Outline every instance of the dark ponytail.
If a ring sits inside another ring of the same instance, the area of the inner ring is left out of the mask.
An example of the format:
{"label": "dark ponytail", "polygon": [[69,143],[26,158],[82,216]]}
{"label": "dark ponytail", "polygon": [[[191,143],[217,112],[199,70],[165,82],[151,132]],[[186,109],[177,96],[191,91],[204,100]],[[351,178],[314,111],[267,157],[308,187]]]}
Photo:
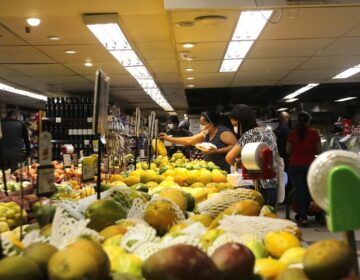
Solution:
{"label": "dark ponytail", "polygon": [[307,125],[309,124],[310,120],[310,116],[307,112],[303,111],[304,112],[299,113],[298,117],[298,121],[297,132],[298,136],[301,141],[305,138],[307,130]]}

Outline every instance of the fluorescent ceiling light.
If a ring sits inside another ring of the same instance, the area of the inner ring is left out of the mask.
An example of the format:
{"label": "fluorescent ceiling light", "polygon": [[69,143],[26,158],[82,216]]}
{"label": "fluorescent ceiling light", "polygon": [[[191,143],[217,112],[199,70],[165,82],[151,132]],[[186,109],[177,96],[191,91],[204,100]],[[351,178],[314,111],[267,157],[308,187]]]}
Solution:
{"label": "fluorescent ceiling light", "polygon": [[237,26],[233,35],[232,41],[247,40],[256,40],[265,26],[268,20],[271,16],[273,12],[272,10],[267,10],[261,11],[246,11],[242,12],[238,21]]}
{"label": "fluorescent ceiling light", "polygon": [[318,83],[311,83],[307,85],[286,96],[285,95],[284,99],[293,99],[299,95],[319,85]]}
{"label": "fluorescent ceiling light", "polygon": [[240,59],[245,57],[251,47],[253,43],[253,41],[234,41],[230,42],[224,58],[225,60],[234,59]]}
{"label": "fluorescent ceiling light", "polygon": [[298,98],[294,98],[290,99],[288,99],[284,102],[290,103],[298,100]]}
{"label": "fluorescent ceiling light", "polygon": [[192,72],[196,69],[194,68],[185,68],[185,71],[188,72]]}
{"label": "fluorescent ceiling light", "polygon": [[174,110],[162,94],[152,76],[141,60],[131,46],[125,35],[122,31],[118,23],[118,14],[105,14],[101,15],[84,15],[84,21],[89,29],[101,43],[117,60],[137,81],[147,94],[160,106],[166,111],[174,111]]}
{"label": "fluorescent ceiling light", "polygon": [[191,84],[187,85],[187,87],[195,87],[195,85],[194,84]]}
{"label": "fluorescent ceiling light", "polygon": [[50,40],[55,41],[60,40],[62,39],[58,36],[48,36],[47,38]]}
{"label": "fluorescent ceiling light", "polygon": [[13,93],[20,95],[25,96],[36,99],[44,101],[47,101],[47,96],[42,95],[31,92],[24,90],[18,89],[8,85],[1,83],[0,84],[0,90]]}
{"label": "fluorescent ceiling light", "polygon": [[125,67],[134,66],[139,66],[143,65],[142,61],[141,61],[133,50],[128,50],[122,51],[114,50],[116,51],[110,50],[112,51],[108,51]]}
{"label": "fluorescent ceiling light", "polygon": [[355,99],[358,97],[345,97],[347,98],[344,98],[340,99],[334,101],[336,102],[343,102]]}
{"label": "fluorescent ceiling light", "polygon": [[279,108],[277,111],[279,112],[288,110],[288,108]]}
{"label": "fluorescent ceiling light", "polygon": [[34,27],[40,25],[41,21],[39,18],[31,17],[33,18],[27,18],[26,21],[29,25]]}
{"label": "fluorescent ceiling light", "polygon": [[194,80],[196,78],[192,77],[188,77],[185,79],[190,80]]}
{"label": "fluorescent ceiling light", "polygon": [[241,65],[242,61],[242,59],[233,59],[229,60],[223,60],[222,64],[220,68],[220,72],[236,72],[240,65]]}
{"label": "fluorescent ceiling light", "polygon": [[360,64],[358,65],[357,65],[346,70],[333,77],[332,79],[345,79],[356,74],[360,72]]}
{"label": "fluorescent ceiling light", "polygon": [[75,54],[78,53],[74,50],[66,50],[65,53],[70,54]]}
{"label": "fluorescent ceiling light", "polygon": [[93,65],[94,64],[90,62],[86,62],[85,61],[84,66],[88,67],[92,67]]}
{"label": "fluorescent ceiling light", "polygon": [[261,11],[247,11],[241,12],[236,28],[231,41],[230,41],[222,63],[219,72],[236,72],[240,66],[243,58],[245,58],[247,54],[251,48],[254,42],[260,35],[268,20],[271,16],[273,12],[272,10],[267,10]]}

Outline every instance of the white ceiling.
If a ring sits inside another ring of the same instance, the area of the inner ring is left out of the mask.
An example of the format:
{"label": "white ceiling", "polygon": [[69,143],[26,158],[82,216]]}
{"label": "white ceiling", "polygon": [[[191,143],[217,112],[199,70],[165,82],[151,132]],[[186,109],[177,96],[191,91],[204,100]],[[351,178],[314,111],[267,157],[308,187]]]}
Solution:
{"label": "white ceiling", "polygon": [[[264,30],[250,51],[237,73],[219,73],[220,65],[240,13],[242,9],[213,9],[197,7],[191,10],[177,9],[165,10],[163,0],[112,0],[94,1],[82,0],[44,1],[0,0],[0,80],[46,94],[65,92],[73,94],[91,93],[94,86],[95,70],[101,68],[111,77],[111,93],[114,99],[132,107],[139,106],[145,109],[161,109],[141,89],[135,80],[124,69],[103,47],[85,26],[82,20],[82,13],[118,13],[120,17],[120,24],[158,83],[165,97],[176,110],[184,110],[188,107],[184,91],[188,84],[195,84],[197,88],[256,86],[336,82],[330,78],[347,68],[360,63],[360,6],[339,7],[296,7],[277,9],[271,20],[278,19],[281,11],[282,15],[277,23],[268,23]],[[217,25],[202,25],[198,23],[191,27],[179,27],[175,24],[180,21],[194,21],[194,18],[202,15],[222,15],[227,17],[227,22]],[[36,16],[42,19],[41,25],[32,29],[31,33],[25,33],[25,17]],[[181,45],[186,42],[193,42],[197,45],[189,51],[194,60],[190,61],[183,61],[178,53],[186,50]],[[360,74],[341,82],[360,82]],[[91,60],[95,65],[89,69],[83,65],[86,60]],[[47,40],[49,35],[56,35],[62,38],[58,41]],[[77,54],[66,54],[64,50],[75,49]],[[185,72],[186,67],[196,68],[193,73]],[[188,81],[186,77],[194,77],[196,80]]]}

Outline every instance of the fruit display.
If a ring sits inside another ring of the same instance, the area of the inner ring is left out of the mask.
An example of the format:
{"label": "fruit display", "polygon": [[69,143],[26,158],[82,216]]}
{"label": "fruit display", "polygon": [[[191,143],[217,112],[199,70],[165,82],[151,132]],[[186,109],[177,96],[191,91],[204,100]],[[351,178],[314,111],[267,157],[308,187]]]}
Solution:
{"label": "fruit display", "polygon": [[24,209],[21,216],[21,209],[19,205],[14,202],[8,202],[6,203],[0,203],[0,233],[8,231],[18,226],[21,222],[25,223],[27,219],[27,214],[25,210]]}
{"label": "fruit display", "polygon": [[[51,200],[43,200],[33,204],[33,215],[37,222],[27,227],[23,232],[24,238],[20,241],[18,217],[19,206],[15,202],[0,203],[0,232],[6,248],[17,248],[4,251],[6,256],[0,262],[0,279],[21,279],[25,279],[72,280],[83,279],[100,280],[104,279],[157,280],[185,279],[208,280],[241,280],[264,279],[268,280],[297,279],[341,279],[350,275],[350,250],[344,242],[332,240],[318,241],[306,249],[301,241],[301,232],[294,223],[279,218],[272,207],[264,204],[264,199],[259,192],[249,189],[235,188],[227,182],[225,174],[212,163],[198,160],[190,161],[177,152],[170,158],[160,155],[152,162],[138,162],[135,170],[110,176],[108,182],[103,181],[101,187],[101,199],[97,200],[93,185],[81,185],[71,180],[56,184],[57,191]],[[24,265],[28,266],[23,272],[15,268]]]}

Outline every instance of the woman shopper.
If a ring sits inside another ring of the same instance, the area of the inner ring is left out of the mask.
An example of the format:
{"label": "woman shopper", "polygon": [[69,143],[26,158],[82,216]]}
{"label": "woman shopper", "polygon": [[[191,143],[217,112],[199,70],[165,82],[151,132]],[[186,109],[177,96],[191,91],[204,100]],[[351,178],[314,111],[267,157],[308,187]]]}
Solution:
{"label": "woman shopper", "polygon": [[171,137],[163,133],[160,133],[160,138],[173,143],[177,144],[181,144],[185,146],[195,145],[204,142],[208,142],[216,146],[216,149],[211,149],[203,152],[205,160],[214,162],[218,166],[223,170],[230,172],[230,165],[226,162],[225,157],[226,155],[236,143],[236,138],[231,129],[220,124],[221,119],[220,115],[215,112],[207,111],[202,113],[200,117],[200,132],[195,135],[187,137]]}
{"label": "woman shopper", "polygon": [[310,120],[310,115],[306,112],[301,112],[298,116],[298,124],[296,128],[291,131],[288,137],[286,150],[289,155],[289,171],[291,180],[295,190],[295,195],[300,207],[299,212],[299,226],[307,226],[307,211],[311,201],[309,190],[307,183],[307,175],[309,167],[317,154],[321,153],[321,144],[320,137],[317,131],[309,126]]}
{"label": "woman shopper", "polygon": [[[226,157],[227,164],[233,165],[235,161],[240,159],[242,149],[247,143],[264,142],[272,149],[273,153],[278,153],[276,138],[271,128],[259,126],[256,121],[256,116],[252,108],[244,104],[239,104],[235,106],[230,114],[230,119],[235,131],[237,134],[239,139],[237,143],[229,152]],[[270,179],[268,180],[260,180],[259,189],[263,196],[266,204],[274,206],[277,200],[277,179]]]}

